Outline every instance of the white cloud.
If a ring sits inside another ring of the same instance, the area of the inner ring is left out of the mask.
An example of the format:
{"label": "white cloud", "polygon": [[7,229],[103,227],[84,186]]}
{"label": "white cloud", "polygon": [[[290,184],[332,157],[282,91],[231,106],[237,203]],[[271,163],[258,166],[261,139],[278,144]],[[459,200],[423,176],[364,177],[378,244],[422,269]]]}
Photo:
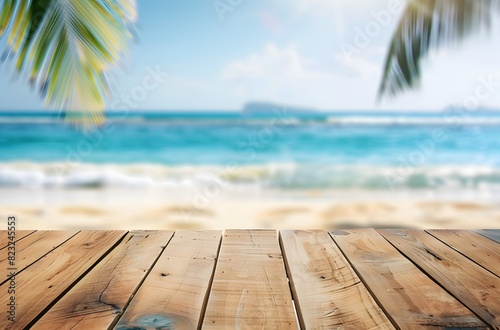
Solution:
{"label": "white cloud", "polygon": [[281,49],[277,46],[273,44],[268,44],[262,52],[252,54],[243,59],[233,61],[223,69],[222,75],[223,79],[230,81],[261,80],[270,82],[281,83],[289,82],[291,80],[316,79],[324,77],[324,74],[307,69],[307,66],[313,63],[313,60],[304,58],[300,55],[297,49],[293,46]]}
{"label": "white cloud", "polygon": [[[196,109],[238,109],[248,101],[268,101],[292,105],[312,107],[325,110],[340,109],[377,109],[375,102],[383,68],[387,47],[383,45],[373,45],[362,49],[360,53],[347,58],[335,47],[329,48],[323,44],[314,50],[307,48],[309,55],[305,55],[306,45],[297,40],[294,44],[284,47],[271,43],[240,58],[230,60],[220,68],[215,77],[189,77],[193,79],[174,79],[159,103],[175,109],[187,108]],[[494,74],[500,82],[500,70],[497,64],[498,45],[491,36],[487,38],[474,38],[460,47],[434,52],[422,63],[422,85],[420,89],[408,91],[395,98],[385,99],[378,109],[410,110],[427,110],[442,109],[454,104],[459,104],[476,89],[479,77]],[[499,107],[500,103],[500,90],[482,102],[481,106]],[[496,38],[500,33],[493,33]]]}
{"label": "white cloud", "polygon": [[371,12],[386,8],[388,3],[390,0],[341,0],[287,0],[287,5],[290,6],[290,1],[294,5],[296,15],[310,15],[322,17],[329,17],[334,25],[337,34],[342,35],[349,30],[354,21],[365,21],[367,17]]}
{"label": "white cloud", "polygon": [[385,53],[385,49],[381,47],[374,47],[365,49],[359,54],[352,54],[348,57],[342,52],[338,52],[334,54],[334,61],[347,72],[351,74],[367,77],[378,78],[382,73],[382,69],[383,57]]}
{"label": "white cloud", "polygon": [[322,71],[315,69],[316,64],[314,59],[306,58],[302,56],[296,47],[292,46],[281,48],[273,44],[269,44],[262,51],[251,54],[242,59],[236,60],[228,64],[222,71],[222,77],[226,83],[231,95],[246,101],[255,100],[262,100],[294,105],[301,105],[314,107],[319,109],[332,108],[336,101],[345,96],[341,87],[346,83],[346,77],[343,73],[328,71],[324,66]]}
{"label": "white cloud", "polygon": [[343,0],[293,0],[296,7],[299,12],[334,13],[339,12],[348,12],[370,11],[375,9],[382,8],[387,5],[388,0],[372,0],[368,1],[364,0],[351,0],[347,1]]}

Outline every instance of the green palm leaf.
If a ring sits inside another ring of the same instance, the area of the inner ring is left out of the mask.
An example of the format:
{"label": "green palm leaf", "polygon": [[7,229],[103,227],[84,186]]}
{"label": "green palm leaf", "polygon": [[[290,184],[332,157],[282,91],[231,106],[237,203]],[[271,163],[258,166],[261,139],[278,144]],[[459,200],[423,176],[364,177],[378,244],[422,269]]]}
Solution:
{"label": "green palm leaf", "polygon": [[399,23],[391,42],[385,65],[384,73],[379,90],[379,99],[385,96],[393,96],[411,88],[418,86],[421,75],[421,61],[433,49],[459,43],[472,33],[489,28],[493,13],[500,13],[500,0],[410,0]]}
{"label": "green palm leaf", "polygon": [[133,38],[131,23],[136,19],[135,0],[2,0],[0,11],[0,38],[11,23],[6,53],[15,59],[15,69],[19,74],[26,73],[31,84],[37,87],[48,106],[62,110],[66,117],[74,121],[93,124],[102,122],[105,99],[109,94],[106,78],[106,73],[115,66],[127,49],[129,41]]}

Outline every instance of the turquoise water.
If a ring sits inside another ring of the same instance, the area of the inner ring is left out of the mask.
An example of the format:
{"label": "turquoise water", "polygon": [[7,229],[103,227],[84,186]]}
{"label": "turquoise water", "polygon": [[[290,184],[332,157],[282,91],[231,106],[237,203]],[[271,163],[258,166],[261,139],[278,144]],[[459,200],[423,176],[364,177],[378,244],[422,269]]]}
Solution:
{"label": "turquoise water", "polygon": [[394,113],[345,112],[300,115],[288,113],[284,110],[277,110],[265,116],[248,116],[238,113],[195,112],[114,114],[110,116],[105,126],[87,132],[61,122],[54,114],[26,113],[0,113],[0,186],[26,186],[33,185],[52,186],[161,185],[192,184],[205,175],[216,176],[233,184],[256,184],[267,187],[287,189],[301,188],[368,189],[387,189],[396,186],[411,189],[440,188],[494,189],[500,186],[500,113],[491,112],[475,113],[452,111],[437,113]]}

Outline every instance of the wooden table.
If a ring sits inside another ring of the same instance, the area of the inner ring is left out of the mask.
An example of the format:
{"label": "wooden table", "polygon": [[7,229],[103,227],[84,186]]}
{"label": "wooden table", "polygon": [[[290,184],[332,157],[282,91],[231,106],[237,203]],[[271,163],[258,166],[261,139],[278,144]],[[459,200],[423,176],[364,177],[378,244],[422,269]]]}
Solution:
{"label": "wooden table", "polygon": [[[1,280],[0,329],[118,329],[122,330],[163,329],[421,329],[477,329],[500,328],[500,230],[390,230],[358,229],[354,230],[320,231],[230,230],[216,231],[18,231],[15,238],[16,258],[14,264],[9,264],[7,231],[0,232],[0,267],[5,273]],[[16,277],[9,277],[9,268],[16,268]],[[9,309],[15,316],[15,322],[8,321]],[[16,305],[12,309],[9,304],[13,297]],[[15,287],[15,294],[9,293],[9,286]]]}

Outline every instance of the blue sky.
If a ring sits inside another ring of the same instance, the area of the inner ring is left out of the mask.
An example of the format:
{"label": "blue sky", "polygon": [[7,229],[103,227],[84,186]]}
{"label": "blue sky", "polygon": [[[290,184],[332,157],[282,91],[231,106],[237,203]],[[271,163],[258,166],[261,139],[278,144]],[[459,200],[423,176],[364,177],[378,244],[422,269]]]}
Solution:
{"label": "blue sky", "polygon": [[[168,73],[164,82],[148,92],[144,98],[134,104],[134,110],[203,110],[238,110],[248,101],[267,101],[299,106],[313,107],[320,110],[338,110],[359,109],[438,110],[461,103],[474,92],[480,78],[492,75],[500,80],[500,67],[498,63],[500,29],[495,25],[492,35],[473,38],[461,46],[432,54],[429,60],[425,62],[421,89],[384,102],[377,106],[375,100],[386,50],[402,6],[393,14],[388,11],[390,3],[398,0],[206,0],[160,1],[138,0],[139,17],[138,26],[140,39],[118,69],[111,73],[114,96],[109,99],[107,108],[116,108],[122,99],[140,85],[150,69]],[[13,80],[5,63],[0,78],[0,109],[41,109],[44,105],[22,80]],[[379,27],[362,48],[355,41],[360,32],[377,23]],[[482,106],[500,108],[500,91],[481,101]],[[386,27],[377,22],[376,13],[388,12]],[[346,56],[344,45],[358,47],[356,53]]]}

